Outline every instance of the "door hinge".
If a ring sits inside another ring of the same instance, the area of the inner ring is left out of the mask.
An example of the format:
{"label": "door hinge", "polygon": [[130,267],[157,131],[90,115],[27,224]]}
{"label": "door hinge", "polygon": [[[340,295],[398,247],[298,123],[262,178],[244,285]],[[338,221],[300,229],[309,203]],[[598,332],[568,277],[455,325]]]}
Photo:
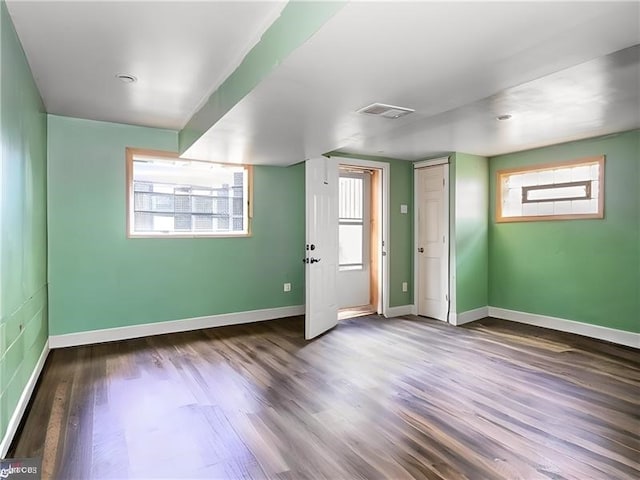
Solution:
{"label": "door hinge", "polygon": [[444,189],[445,185],[445,180],[443,177],[443,183],[442,181],[443,187]]}

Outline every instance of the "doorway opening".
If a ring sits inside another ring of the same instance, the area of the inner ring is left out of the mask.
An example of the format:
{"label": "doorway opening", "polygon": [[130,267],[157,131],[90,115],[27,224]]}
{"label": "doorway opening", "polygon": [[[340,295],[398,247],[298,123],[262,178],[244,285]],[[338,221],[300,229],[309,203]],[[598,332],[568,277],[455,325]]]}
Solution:
{"label": "doorway opening", "polygon": [[382,232],[382,169],[342,164],[339,167],[339,236],[338,271],[337,275],[339,319],[382,313],[381,300],[381,280],[383,247]]}

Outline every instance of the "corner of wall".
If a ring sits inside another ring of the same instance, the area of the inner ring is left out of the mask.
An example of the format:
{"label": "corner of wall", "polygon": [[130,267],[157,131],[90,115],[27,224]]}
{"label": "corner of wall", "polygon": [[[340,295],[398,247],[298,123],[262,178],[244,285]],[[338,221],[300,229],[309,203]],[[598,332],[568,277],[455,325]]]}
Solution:
{"label": "corner of wall", "polygon": [[488,218],[487,214],[489,201],[488,168],[488,159],[485,157],[456,152],[453,171],[451,178],[452,187],[451,196],[453,202],[451,208],[452,240],[454,251],[452,255],[452,263],[455,267],[455,312],[459,314],[488,306],[488,267]]}

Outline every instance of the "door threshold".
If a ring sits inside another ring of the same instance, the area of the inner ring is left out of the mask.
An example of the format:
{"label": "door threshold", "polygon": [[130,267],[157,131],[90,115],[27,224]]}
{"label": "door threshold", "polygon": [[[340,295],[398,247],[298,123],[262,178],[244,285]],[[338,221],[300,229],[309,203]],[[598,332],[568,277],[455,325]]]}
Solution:
{"label": "door threshold", "polygon": [[338,319],[341,320],[357,317],[369,315],[378,313],[373,305],[362,305],[364,306],[346,307],[338,310]]}

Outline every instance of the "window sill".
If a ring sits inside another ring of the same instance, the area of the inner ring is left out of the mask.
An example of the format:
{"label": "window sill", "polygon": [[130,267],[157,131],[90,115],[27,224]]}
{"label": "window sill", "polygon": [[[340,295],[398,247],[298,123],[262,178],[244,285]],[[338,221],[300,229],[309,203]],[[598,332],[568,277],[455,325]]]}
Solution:
{"label": "window sill", "polygon": [[142,234],[134,233],[135,234],[129,233],[126,237],[130,239],[141,239],[139,238],[147,239],[151,238],[158,239],[188,239],[211,238],[245,238],[252,237],[252,232],[247,233],[235,234],[199,234],[187,233],[183,234],[175,233],[166,234],[162,233],[155,234],[151,233],[140,233]]}
{"label": "window sill", "polygon": [[502,217],[496,218],[496,223],[532,222],[541,221],[571,220],[573,220],[604,219],[604,213],[594,213],[592,214],[570,214],[548,215],[527,216],[513,217]]}

